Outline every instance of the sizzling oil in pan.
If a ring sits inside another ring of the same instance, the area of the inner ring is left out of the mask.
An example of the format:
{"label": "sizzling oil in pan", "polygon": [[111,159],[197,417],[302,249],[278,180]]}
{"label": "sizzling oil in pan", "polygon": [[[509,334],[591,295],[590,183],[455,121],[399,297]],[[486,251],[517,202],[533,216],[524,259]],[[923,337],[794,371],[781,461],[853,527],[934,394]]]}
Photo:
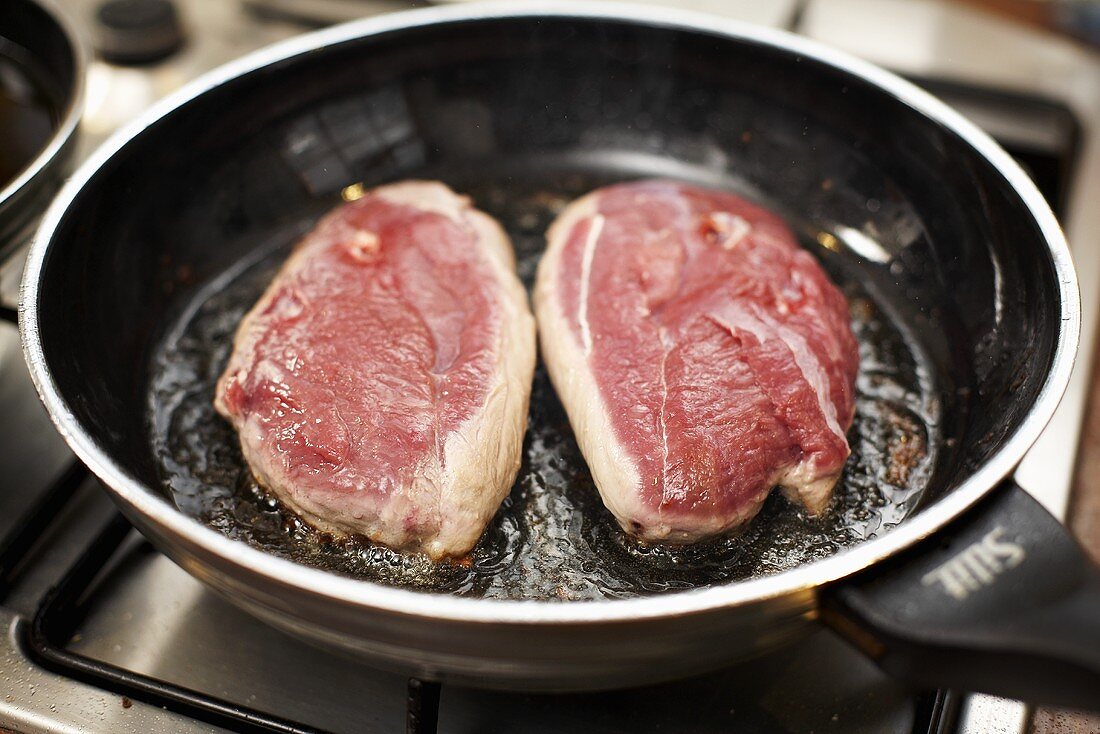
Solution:
{"label": "sizzling oil in pan", "polygon": [[[824,265],[849,298],[853,325],[861,350],[856,419],[848,435],[852,450],[831,508],[820,518],[809,518],[774,492],[757,518],[735,537],[684,548],[642,546],[625,535],[602,504],[557,397],[541,364],[535,378],[522,466],[512,491],[474,551],[464,561],[433,564],[421,557],[409,557],[360,539],[340,540],[306,526],[258,488],[242,458],[235,432],[212,408],[215,384],[227,361],[237,324],[272,278],[293,243],[284,241],[257,251],[256,256],[199,291],[162,342],[154,359],[149,406],[153,446],[167,491],[181,510],[235,539],[298,562],[385,584],[482,598],[568,600],[628,597],[712,585],[776,573],[831,554],[881,533],[900,522],[916,505],[934,467],[940,406],[928,363],[918,344],[879,306],[851,271],[826,258]],[[607,182],[566,178],[552,191],[517,184],[460,187],[483,209],[498,217],[514,239],[521,278],[530,287],[549,223],[569,200]]]}

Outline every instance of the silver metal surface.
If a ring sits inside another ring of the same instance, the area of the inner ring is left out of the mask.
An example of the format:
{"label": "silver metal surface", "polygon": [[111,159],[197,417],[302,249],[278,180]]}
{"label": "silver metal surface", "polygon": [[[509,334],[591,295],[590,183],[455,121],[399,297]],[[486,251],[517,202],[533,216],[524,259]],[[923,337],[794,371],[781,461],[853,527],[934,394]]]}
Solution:
{"label": "silver metal surface", "polygon": [[48,417],[40,406],[26,400],[27,390],[34,390],[28,375],[17,362],[21,359],[17,329],[12,325],[0,322],[0,414],[8,425],[18,425],[22,429],[7,436],[0,448],[0,538],[7,537],[36,498],[33,494],[19,490],[24,487],[37,486],[57,476],[71,460],[71,455],[64,443],[52,428]]}
{"label": "silver metal surface", "polygon": [[87,734],[91,732],[110,732],[114,734],[147,734],[151,732],[207,732],[224,731],[156,707],[124,700],[121,696],[46,671],[30,662],[23,653],[21,642],[23,621],[0,608],[0,689],[8,693],[0,703],[0,729],[25,734]]}
{"label": "silver metal surface", "polygon": [[[132,533],[94,588],[66,649],[239,705],[339,734],[388,734],[402,729],[407,679],[310,646],[261,623],[226,602]],[[666,731],[765,733],[814,731],[823,734],[923,734],[921,714],[912,695],[831,633],[822,630],[798,645],[712,675],[660,686],[619,692],[548,697],[444,687],[440,731],[444,734],[533,734],[594,731],[636,734]],[[0,635],[0,727],[35,734],[46,731],[128,732],[137,731],[190,733],[215,731],[209,724],[175,715],[134,698],[127,709],[122,697],[45,672],[29,659],[20,634]],[[5,631],[15,622],[9,607],[24,608],[22,631],[33,616],[43,592],[65,574],[113,509],[105,493],[88,481],[77,507],[55,528],[49,550],[34,554],[33,568],[22,576],[13,594],[3,601]],[[101,721],[89,717],[103,709],[107,714]]]}
{"label": "silver metal surface", "polygon": [[[261,711],[339,734],[370,734],[402,730],[406,679],[321,651],[257,622],[214,594],[142,542],[130,542],[90,600],[88,618],[75,630],[70,650]],[[537,734],[573,731],[647,732],[651,731],[738,732],[749,734],[816,731],[820,734],[912,734],[919,719],[910,694],[830,633],[822,631],[796,647],[705,678],[605,695],[530,696],[446,687],[439,731],[445,734]],[[41,670],[27,659],[15,618],[4,611],[0,619],[5,635],[0,636],[0,726],[23,732],[220,732],[212,726],[133,700],[127,708],[121,697]]]}
{"label": "silver metal surface", "polygon": [[[66,129],[70,114],[79,120],[79,134],[74,137],[74,159],[84,160],[111,134],[188,81],[244,54],[302,33],[303,26],[283,19],[271,18],[261,22],[239,3],[232,0],[187,0],[181,10],[183,26],[188,35],[184,46],[167,61],[150,66],[130,67],[112,65],[89,53],[92,43],[86,32],[93,27],[95,10],[102,0],[50,0],[56,3],[56,13],[79,44],[86,69],[81,99],[75,100],[72,111],[66,113]],[[0,263],[0,303],[13,306],[18,302],[18,293],[30,237],[38,223],[38,219],[31,219],[26,234],[12,239],[23,244]]]}
{"label": "silver metal surface", "polygon": [[[72,650],[201,691],[340,734],[400,731],[404,714],[405,678],[322,652],[257,622],[197,583],[166,558],[139,542],[130,546],[97,591],[87,620],[79,626]],[[783,653],[758,659],[707,677],[658,687],[602,695],[529,696],[445,687],[440,732],[573,732],[593,729],[632,732],[658,730],[716,732],[735,724],[738,732],[814,731],[850,734],[911,734],[916,716],[909,693],[829,632],[822,631]],[[798,705],[792,705],[791,691],[797,691]]]}
{"label": "silver metal surface", "polygon": [[46,147],[35,157],[19,175],[0,190],[0,204],[4,203],[46,176],[50,168],[63,156],[73,140],[83,114],[83,82],[87,60],[87,51],[67,15],[56,8],[52,0],[36,0],[36,4],[51,16],[59,34],[64,37],[73,54],[75,84],[71,95],[67,100],[58,125]]}
{"label": "silver metal surface", "polygon": [[[66,49],[71,57],[72,86],[65,91],[64,108],[58,111],[60,115],[57,125],[46,145],[18,176],[0,189],[0,250],[3,254],[0,264],[0,305],[13,308],[18,299],[18,284],[27,244],[51,198],[71,169],[71,162],[78,152],[79,130],[84,108],[84,94],[88,53],[68,16],[53,4],[52,0],[27,0],[29,4],[41,8],[49,20],[45,27],[38,28],[34,41],[40,47],[28,49],[29,53],[52,57],[61,48]],[[16,5],[17,12],[26,12],[26,6]]]}
{"label": "silver metal surface", "polygon": [[[1080,319],[1076,282],[1065,240],[1043,197],[1019,166],[981,130],[920,89],[885,71],[833,49],[782,32],[729,22],[718,24],[713,17],[624,5],[538,5],[516,4],[421,10],[362,21],[296,38],[224,66],[158,104],[106,143],[77,173],[48,212],[28,259],[21,304],[25,353],[40,394],[61,432],[78,456],[107,483],[127,516],[163,550],[190,572],[267,621],[324,644],[332,645],[422,674],[494,684],[538,686],[594,686],[684,675],[788,640],[814,616],[817,587],[860,570],[926,536],[969,507],[1012,470],[1050,418],[1070,376]],[[270,63],[357,37],[405,27],[477,17],[511,17],[535,13],[574,17],[624,17],[636,22],[721,33],[768,44],[814,59],[874,83],[959,135],[988,160],[1011,182],[1045,234],[1059,281],[1063,325],[1046,385],[1025,420],[1005,446],[956,490],[889,534],[823,561],[779,575],[726,586],[649,598],[569,604],[472,600],[393,589],[304,567],[237,543],[187,517],[129,476],[84,432],[58,393],[43,355],[37,323],[38,278],[51,237],[70,201],[94,172],[148,124],[210,88]]]}
{"label": "silver metal surface", "polygon": [[996,697],[976,694],[969,697],[962,706],[957,734],[1020,734],[1025,731],[1029,718],[1028,708],[1020,702]]}
{"label": "silver metal surface", "polygon": [[[379,0],[243,0],[246,5],[269,15],[299,19],[319,25],[346,22],[382,12],[407,9],[411,6],[469,2],[470,0]],[[734,18],[740,21],[777,27],[788,27],[794,19],[803,0],[770,0],[763,2],[756,0],[630,0],[636,4],[656,5],[694,12],[706,12],[722,18]]]}
{"label": "silver metal surface", "polygon": [[[384,696],[338,659],[258,625],[214,596],[171,563],[151,557],[133,567],[143,580],[107,589],[75,646],[102,659],[164,674],[202,690],[261,708],[267,701],[298,702],[297,690],[278,686],[284,668],[308,670],[327,682],[334,710],[349,704],[343,688],[364,691],[357,706],[329,714],[339,720],[362,718],[356,732],[396,731],[392,699],[400,690]],[[957,79],[968,84],[1002,86],[1068,103],[1084,125],[1085,142],[1064,225],[1078,268],[1085,313],[1081,355],[1091,354],[1095,334],[1089,323],[1100,310],[1100,207],[1100,96],[1100,63],[1050,36],[1020,31],[983,15],[980,29],[996,52],[976,61],[962,49],[972,45],[970,28],[956,17],[970,13],[956,4],[905,0],[905,6],[936,14],[939,20],[900,24],[889,11],[890,2],[811,0],[808,10],[837,16],[832,36],[817,35],[813,27],[796,29],[898,71]],[[86,155],[106,134],[197,73],[300,30],[296,25],[249,16],[230,0],[180,0],[181,9],[193,35],[184,54],[150,69],[133,70],[93,62],[80,155]],[[137,731],[204,732],[212,728],[138,701],[124,710],[119,696],[38,670],[9,634],[0,635],[0,727],[24,732]],[[887,699],[905,705],[880,688],[822,690],[811,677],[800,690],[788,667],[759,666],[748,669],[747,684],[770,684],[758,702],[712,686],[710,697],[731,704],[728,722],[715,721],[714,731],[773,732],[784,722],[793,731],[844,732],[908,732],[885,705],[878,721],[858,716],[864,707]],[[36,400],[15,400],[31,388],[29,376],[12,366],[19,357],[14,328],[0,325],[0,413],[17,416],[28,444],[0,451],[8,480],[0,504],[0,515],[7,519],[24,506],[37,464],[58,465],[68,454]],[[1040,481],[1016,474],[1057,516],[1065,511],[1083,401],[1085,360],[1080,360],[1066,398],[1028,459]],[[546,731],[562,731],[558,699],[515,697],[487,693],[467,707],[462,726],[449,724],[456,697],[449,687],[444,695],[443,731],[493,732],[531,731],[542,722]],[[964,734],[1022,734],[1028,709],[1017,702],[971,695],[955,730]],[[648,690],[641,698],[602,697],[585,709],[595,727],[620,732],[624,708],[637,703],[653,714],[691,702],[676,688],[663,693]],[[21,587],[8,602],[33,611],[42,585],[49,585],[71,560],[62,552],[43,572],[39,590]],[[776,716],[774,727],[749,723],[741,698]],[[94,0],[57,0],[64,10],[86,13]],[[811,719],[814,703],[835,707],[838,718]],[[872,54],[863,44],[869,38],[881,38],[889,57]],[[29,446],[48,439],[53,451],[46,462]],[[669,730],[689,731],[695,721],[688,715]],[[839,646],[826,650],[842,663],[851,652]],[[1005,118],[979,120],[999,134]],[[157,654],[141,651],[146,636],[156,641]],[[65,537],[62,542],[79,552],[81,540]],[[912,66],[897,62],[898,56],[925,60]],[[88,712],[111,711],[109,719],[88,718]],[[0,625],[8,631],[14,618],[6,613]],[[254,657],[242,668],[241,651]],[[1042,135],[1042,127],[1031,127],[1026,133]],[[274,712],[292,716],[293,710],[275,708]],[[384,673],[372,673],[375,678],[397,679]],[[813,656],[797,657],[814,666]]]}
{"label": "silver metal surface", "polygon": [[[167,61],[149,66],[129,67],[117,66],[95,57],[88,66],[79,155],[84,159],[111,134],[185,83],[220,65],[238,58],[244,54],[301,33],[302,25],[271,18],[259,23],[239,2],[223,0],[188,0],[179,4],[182,24],[187,36],[186,44]],[[86,31],[94,27],[94,11],[103,0],[56,0],[77,27]],[[90,45],[91,39],[84,38],[85,45]]]}

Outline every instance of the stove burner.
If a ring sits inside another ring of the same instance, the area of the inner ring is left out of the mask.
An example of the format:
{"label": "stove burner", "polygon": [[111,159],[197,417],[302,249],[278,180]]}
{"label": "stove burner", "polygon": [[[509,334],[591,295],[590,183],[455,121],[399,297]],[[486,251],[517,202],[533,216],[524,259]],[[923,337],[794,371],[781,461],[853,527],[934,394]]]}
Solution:
{"label": "stove burner", "polygon": [[185,33],[175,6],[171,0],[107,0],[98,9],[96,16],[97,25],[95,29],[96,49],[104,59],[117,64],[132,65],[150,64],[163,60],[181,48],[185,40]]}

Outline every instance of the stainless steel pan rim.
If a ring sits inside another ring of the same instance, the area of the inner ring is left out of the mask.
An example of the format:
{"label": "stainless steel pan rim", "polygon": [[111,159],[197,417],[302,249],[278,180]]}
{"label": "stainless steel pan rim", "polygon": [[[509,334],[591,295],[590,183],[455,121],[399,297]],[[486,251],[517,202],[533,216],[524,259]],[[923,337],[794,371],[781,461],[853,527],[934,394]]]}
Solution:
{"label": "stainless steel pan rim", "polygon": [[[74,91],[58,126],[54,131],[49,142],[18,176],[0,191],[0,202],[5,202],[41,174],[60,153],[71,140],[80,122],[84,109],[84,84],[80,82],[74,85]],[[38,5],[51,16],[53,20],[65,35],[76,61],[76,75],[82,75],[87,65],[86,49],[72,25],[50,0],[38,0]]]}
{"label": "stainless steel pan rim", "polygon": [[[949,107],[907,81],[857,58],[789,33],[695,13],[612,3],[547,4],[522,2],[421,9],[357,21],[297,37],[259,51],[213,71],[166,98],[108,140],[74,175],[49,208],[29,253],[21,290],[20,317],[24,354],[39,393],[56,426],[77,456],[116,494],[119,501],[165,533],[193,544],[231,566],[241,566],[300,592],[395,614],[473,623],[534,624],[586,624],[679,616],[799,594],[851,575],[925,538],[967,509],[1011,473],[1050,419],[1069,381],[1080,331],[1080,300],[1075,272],[1064,236],[1046,201],[1027,175],[991,138]],[[1059,283],[1061,326],[1052,366],[1036,402],[1014,435],[978,470],[940,500],[885,535],[821,561],[772,576],[716,587],[641,598],[570,603],[481,600],[404,590],[337,575],[282,559],[228,538],[185,515],[133,477],[96,445],[65,403],[45,361],[38,320],[39,281],[49,245],[72,200],[104,164],[156,120],[209,89],[274,62],[353,39],[411,27],[469,20],[533,16],[570,17],[613,20],[683,29],[774,46],[826,64],[867,80],[958,135],[990,162],[1013,187],[1038,224],[1047,241]]]}

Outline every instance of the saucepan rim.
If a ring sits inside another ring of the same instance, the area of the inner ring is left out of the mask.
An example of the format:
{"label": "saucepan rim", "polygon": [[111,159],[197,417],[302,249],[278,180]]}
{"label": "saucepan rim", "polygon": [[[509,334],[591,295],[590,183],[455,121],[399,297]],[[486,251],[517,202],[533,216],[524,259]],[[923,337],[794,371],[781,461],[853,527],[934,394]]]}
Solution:
{"label": "saucepan rim", "polygon": [[[599,623],[685,615],[805,593],[855,573],[927,537],[975,503],[1013,471],[1051,417],[1069,381],[1079,337],[1080,305],[1076,276],[1065,239],[1045,199],[1019,165],[987,135],[936,98],[892,73],[822,44],[782,31],[697,13],[616,3],[557,3],[523,2],[420,9],[360,20],[289,39],[215,69],[166,98],[109,139],[79,169],[50,206],[30,250],[21,289],[20,318],[24,354],[39,393],[56,426],[77,456],[126,504],[167,535],[191,543],[216,557],[222,566],[236,567],[307,594],[387,613],[464,622],[525,625]],[[884,535],[827,558],[776,575],[706,588],[637,598],[575,602],[517,601],[474,599],[390,587],[305,566],[235,541],[181,512],[156,491],[128,474],[84,429],[63,398],[44,356],[39,323],[39,282],[51,242],[70,205],[99,169],[157,120],[210,89],[271,64],[335,44],[416,27],[479,20],[507,20],[535,17],[578,18],[684,30],[771,46],[833,67],[867,81],[961,138],[999,171],[1030,211],[1047,242],[1057,278],[1061,310],[1061,323],[1052,365],[1037,399],[1017,430],[1001,448],[955,489]]]}
{"label": "saucepan rim", "polygon": [[28,0],[28,4],[35,5],[48,15],[65,39],[73,58],[73,83],[71,89],[66,90],[67,102],[59,122],[47,143],[16,177],[0,190],[0,205],[8,201],[46,170],[71,140],[80,122],[84,109],[84,76],[87,65],[87,50],[68,18],[55,5],[51,0]]}

